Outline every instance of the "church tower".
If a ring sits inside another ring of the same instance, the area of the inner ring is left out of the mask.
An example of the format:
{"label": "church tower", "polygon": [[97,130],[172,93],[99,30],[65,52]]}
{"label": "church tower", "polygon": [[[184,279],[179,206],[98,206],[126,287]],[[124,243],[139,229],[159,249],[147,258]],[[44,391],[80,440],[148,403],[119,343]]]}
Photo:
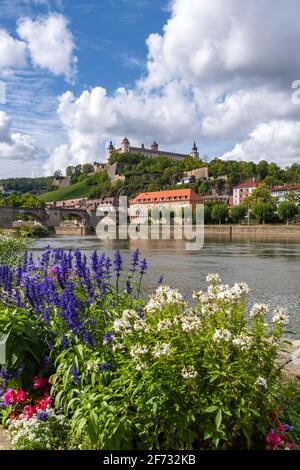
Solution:
{"label": "church tower", "polygon": [[195,141],[192,149],[191,156],[195,159],[199,159],[199,154]]}

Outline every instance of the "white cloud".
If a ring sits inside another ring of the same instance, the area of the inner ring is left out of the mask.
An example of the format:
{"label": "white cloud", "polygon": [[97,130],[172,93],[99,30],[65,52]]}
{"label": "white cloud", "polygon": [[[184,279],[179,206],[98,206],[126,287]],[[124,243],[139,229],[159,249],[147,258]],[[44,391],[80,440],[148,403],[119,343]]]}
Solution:
{"label": "white cloud", "polygon": [[0,111],[0,159],[11,160],[18,160],[22,162],[26,161],[30,161],[35,159],[37,155],[37,148],[32,138],[28,135],[19,133],[15,133],[11,132],[12,122],[5,112]]}
{"label": "white cloud", "polygon": [[[300,107],[291,103],[291,83],[300,76],[300,63],[298,59],[298,40],[300,36],[300,23],[294,20],[300,15],[300,5],[298,0],[289,0],[288,4],[271,0],[251,0],[244,2],[237,0],[174,0],[170,7],[170,17],[161,34],[151,34],[147,40],[148,52],[147,72],[137,82],[133,89],[120,88],[110,95],[100,86],[84,92],[77,98],[70,91],[61,96],[58,113],[68,137],[68,147],[60,147],[51,159],[57,167],[68,159],[74,163],[104,159],[106,142],[112,138],[117,145],[125,134],[133,144],[149,144],[155,139],[164,147],[171,147],[180,151],[188,152],[194,139],[198,142],[200,152],[228,156],[230,149],[244,158],[258,160],[263,152],[266,159],[277,161],[282,164],[297,159],[297,142],[293,143],[290,153],[278,151],[282,142],[286,143],[283,130],[298,126],[300,119]],[[268,150],[257,136],[258,131],[266,126],[279,133],[277,145],[273,143]]]}
{"label": "white cloud", "polygon": [[247,139],[242,142],[237,144],[231,151],[224,153],[222,158],[228,160],[244,160],[258,162],[262,160],[271,161],[280,164],[284,163],[287,165],[300,162],[300,122],[284,121],[272,121],[268,123],[262,123],[256,126]]}
{"label": "white cloud", "polygon": [[142,84],[149,87],[160,86],[172,79],[184,79],[191,83],[210,83],[215,85],[218,81],[222,83],[244,80],[248,83],[253,79],[265,82],[266,78],[281,79],[289,73],[296,74],[300,71],[299,61],[295,60],[298,54],[298,41],[300,30],[300,24],[293,19],[299,14],[300,9],[298,0],[290,0],[285,4],[271,0],[256,1],[222,0],[175,0],[171,7],[172,16],[165,26],[163,35],[155,34],[150,35],[147,41],[149,50],[148,57],[148,75]]}
{"label": "white cloud", "polygon": [[[191,148],[194,135],[200,131],[195,108],[184,95],[180,86],[176,83],[169,83],[165,88],[163,95],[139,93],[121,88],[117,89],[113,96],[108,96],[105,89],[99,87],[88,91],[84,91],[78,99],[70,92],[65,93],[61,98],[58,112],[69,139],[69,151],[72,156],[73,164],[103,159],[105,152],[105,144],[112,137],[117,145],[125,135],[131,136],[131,144],[152,143],[154,136],[158,141],[170,145],[180,145],[183,131],[189,138]],[[54,161],[58,163],[57,156],[61,153],[61,149],[55,153]],[[63,147],[62,162],[64,162],[66,153]]]}
{"label": "white cloud", "polygon": [[0,29],[0,69],[4,69],[19,68],[25,67],[26,63],[26,44],[23,42],[16,39],[9,35],[7,31]]}
{"label": "white cloud", "polygon": [[31,55],[31,59],[34,65],[43,69],[47,69],[56,76],[64,75],[70,82],[75,78],[77,58],[73,55],[75,46],[72,34],[68,28],[69,22],[62,14],[50,14],[47,16],[41,17],[34,21],[30,18],[23,18],[19,20],[17,31],[20,37],[26,42]]}
{"label": "white cloud", "polygon": [[72,157],[68,145],[62,144],[55,149],[51,156],[44,164],[43,169],[46,176],[53,175],[56,170],[63,170],[69,165],[73,165]]}

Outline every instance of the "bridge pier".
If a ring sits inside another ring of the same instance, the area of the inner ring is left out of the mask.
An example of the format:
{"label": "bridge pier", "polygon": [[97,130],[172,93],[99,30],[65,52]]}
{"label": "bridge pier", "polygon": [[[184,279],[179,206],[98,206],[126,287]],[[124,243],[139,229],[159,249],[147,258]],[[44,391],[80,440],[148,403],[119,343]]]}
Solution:
{"label": "bridge pier", "polygon": [[0,229],[9,229],[13,227],[13,224],[15,215],[14,208],[12,207],[0,207]]}

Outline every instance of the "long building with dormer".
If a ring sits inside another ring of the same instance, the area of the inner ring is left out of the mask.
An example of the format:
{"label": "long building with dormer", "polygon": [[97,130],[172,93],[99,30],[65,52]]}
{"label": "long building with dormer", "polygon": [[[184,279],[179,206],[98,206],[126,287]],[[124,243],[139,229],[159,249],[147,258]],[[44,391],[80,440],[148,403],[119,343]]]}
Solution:
{"label": "long building with dormer", "polygon": [[[159,145],[154,141],[150,148],[146,148],[143,143],[140,147],[132,147],[127,137],[125,137],[122,142],[120,148],[115,148],[111,140],[107,150],[107,159],[114,153],[130,153],[141,154],[147,157],[157,158],[158,157],[166,157],[175,161],[184,160],[188,155],[186,154],[180,154],[175,152],[169,151],[159,150]],[[198,150],[195,141],[191,152],[189,155],[195,159],[199,158]]]}

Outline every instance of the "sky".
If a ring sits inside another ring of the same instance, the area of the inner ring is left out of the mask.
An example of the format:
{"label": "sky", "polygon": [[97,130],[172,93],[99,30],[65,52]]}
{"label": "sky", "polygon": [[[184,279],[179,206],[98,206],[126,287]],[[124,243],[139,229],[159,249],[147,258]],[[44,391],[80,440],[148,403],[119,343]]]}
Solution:
{"label": "sky", "polygon": [[273,161],[284,167],[300,161],[300,102],[293,98],[292,82],[300,79],[300,60],[298,50],[300,35],[300,2],[296,0],[277,1],[267,0],[108,0],[0,0],[0,179],[10,177],[50,175],[68,165],[105,160],[105,150],[110,140],[117,146],[126,134],[132,144],[150,146],[155,139],[162,148],[189,154],[195,139],[201,156],[209,159],[217,157],[227,160]]}

